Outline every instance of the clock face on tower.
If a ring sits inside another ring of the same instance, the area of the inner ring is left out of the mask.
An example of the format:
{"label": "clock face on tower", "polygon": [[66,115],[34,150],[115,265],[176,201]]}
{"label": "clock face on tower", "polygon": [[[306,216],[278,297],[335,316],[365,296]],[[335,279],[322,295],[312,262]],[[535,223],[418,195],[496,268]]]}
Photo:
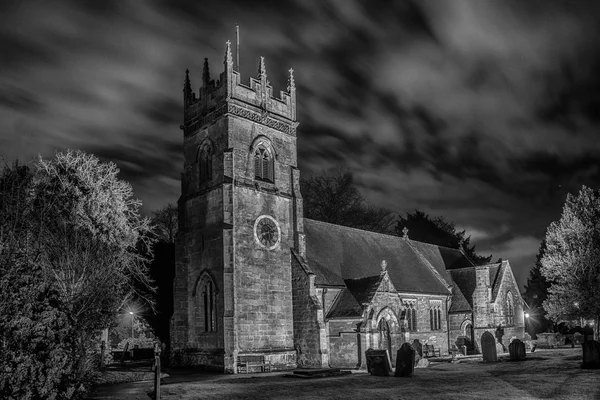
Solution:
{"label": "clock face on tower", "polygon": [[280,239],[280,230],[278,225],[276,221],[273,217],[266,215],[258,217],[254,225],[254,234],[257,241],[261,246],[270,250],[274,249],[279,243]]}

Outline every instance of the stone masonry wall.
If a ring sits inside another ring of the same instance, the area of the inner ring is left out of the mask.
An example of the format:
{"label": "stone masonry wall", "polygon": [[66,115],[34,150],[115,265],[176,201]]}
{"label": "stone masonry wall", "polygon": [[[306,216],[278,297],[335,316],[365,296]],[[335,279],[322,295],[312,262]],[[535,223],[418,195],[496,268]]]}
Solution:
{"label": "stone masonry wall", "polygon": [[[269,359],[275,368],[288,368],[295,365],[296,355],[293,345],[293,315],[292,302],[291,249],[294,245],[294,233],[292,217],[291,170],[296,164],[295,137],[247,120],[230,116],[229,145],[233,150],[233,167],[235,178],[235,187],[233,197],[233,239],[235,243],[234,280],[235,304],[234,324],[236,345],[238,353],[262,353]],[[252,149],[257,140],[267,140],[275,153],[274,170],[274,183],[255,181]],[[280,241],[275,249],[270,250],[261,246],[254,232],[255,221],[264,214],[274,218],[279,229]]]}
{"label": "stone masonry wall", "polygon": [[[329,337],[330,363],[331,367],[356,368],[360,366],[364,361],[364,353],[367,349],[360,345],[360,339],[362,334],[356,331],[358,325],[362,319],[349,319],[347,320],[331,320],[328,322],[329,330]],[[363,357],[359,361],[359,356]]]}
{"label": "stone masonry wall", "polygon": [[295,257],[292,257],[292,279],[293,313],[294,347],[298,354],[298,367],[322,367],[320,352],[321,353],[319,332],[320,328],[318,320],[318,308],[320,307],[315,298],[311,297],[310,290],[310,280],[308,275],[297,261]]}
{"label": "stone masonry wall", "polygon": [[[353,367],[360,362],[362,368],[366,368],[364,352],[369,348],[383,348],[378,329],[379,322],[383,317],[387,320],[390,327],[391,351],[391,357],[393,364],[395,360],[395,353],[404,342],[412,343],[416,338],[423,344],[433,344],[443,354],[448,353],[448,323],[446,319],[446,301],[447,297],[431,295],[398,294],[394,292],[377,292],[369,308],[368,318],[365,322],[361,323],[360,336],[357,336],[357,325],[362,319],[328,320],[331,367]],[[417,318],[417,331],[407,332],[403,319],[404,313],[403,299],[416,300]],[[441,301],[441,311],[442,315],[441,330],[431,330],[429,309],[432,301]]]}
{"label": "stone masonry wall", "polygon": [[476,328],[486,328],[490,327],[490,310],[491,289],[489,275],[489,267],[485,266],[476,267],[476,285],[472,296],[473,298],[473,304],[474,326]]}
{"label": "stone masonry wall", "polygon": [[[219,120],[184,139],[184,172],[182,176],[182,195],[179,202],[179,233],[176,250],[176,272],[174,282],[174,312],[171,323],[173,359],[176,363],[190,363],[215,369],[222,370],[223,360],[224,334],[222,312],[224,304],[223,289],[223,210],[224,206],[223,191],[223,153],[227,144],[224,133],[227,129],[227,120]],[[216,332],[206,332],[204,325],[203,310],[201,306],[202,289],[197,286],[207,274],[214,283],[216,296],[215,313]],[[199,146],[208,142],[213,149],[211,180],[201,183],[198,178],[197,155]]]}

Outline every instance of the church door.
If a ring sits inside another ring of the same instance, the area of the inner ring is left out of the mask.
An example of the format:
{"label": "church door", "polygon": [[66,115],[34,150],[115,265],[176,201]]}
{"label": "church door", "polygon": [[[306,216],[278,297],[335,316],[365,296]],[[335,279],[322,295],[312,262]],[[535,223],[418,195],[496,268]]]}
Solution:
{"label": "church door", "polygon": [[387,321],[382,318],[378,325],[378,330],[380,339],[379,342],[379,349],[387,349],[391,360],[393,356],[391,349],[391,338],[390,327]]}
{"label": "church door", "polygon": [[465,326],[465,335],[468,339],[468,341],[466,344],[468,353],[470,353],[474,351],[474,334],[473,325],[469,324]]}

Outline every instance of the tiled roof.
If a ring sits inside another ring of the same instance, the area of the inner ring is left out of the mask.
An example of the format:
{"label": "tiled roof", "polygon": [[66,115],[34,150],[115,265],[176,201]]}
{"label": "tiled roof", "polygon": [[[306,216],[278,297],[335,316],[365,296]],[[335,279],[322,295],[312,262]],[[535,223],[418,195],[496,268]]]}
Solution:
{"label": "tiled roof", "polygon": [[[476,268],[472,267],[467,268],[451,269],[449,272],[452,278],[461,291],[471,307],[473,306],[472,296],[475,289],[476,281]],[[502,263],[498,263],[481,266],[482,267],[487,267],[490,279],[490,284],[492,288],[492,301],[494,301],[497,295],[499,289],[501,277],[504,271],[506,261]]]}
{"label": "tiled roof", "polygon": [[326,318],[328,319],[337,318],[360,318],[362,315],[362,311],[363,307],[360,305],[356,299],[350,292],[347,288],[344,288],[336,298]]}
{"label": "tiled roof", "polygon": [[389,277],[398,292],[404,292],[438,294],[449,294],[447,288],[435,275],[417,252],[406,240],[400,237],[365,231],[308,219],[304,219],[304,224],[306,239],[306,258],[310,267],[315,273],[315,284],[323,286],[344,286],[345,280],[378,276],[381,271],[381,261],[386,260]]}
{"label": "tiled roof", "polygon": [[502,278],[504,275],[507,268],[509,268],[508,262],[509,261],[505,260],[500,263],[490,266],[490,283],[492,287],[492,302],[496,301],[500,286]]}
{"label": "tiled roof", "polygon": [[473,307],[473,293],[475,288],[476,280],[476,275],[475,268],[464,268],[462,269],[454,269],[449,271],[450,275],[455,283],[459,288],[471,308]]}
{"label": "tiled roof", "polygon": [[454,285],[452,289],[453,296],[452,297],[452,303],[448,313],[465,312],[469,312],[473,310],[471,306],[463,294],[458,285]]}
{"label": "tiled roof", "polygon": [[349,279],[345,281],[346,287],[355,298],[359,304],[370,303],[376,292],[381,282],[382,276],[378,274],[378,276],[367,277],[358,279]]}

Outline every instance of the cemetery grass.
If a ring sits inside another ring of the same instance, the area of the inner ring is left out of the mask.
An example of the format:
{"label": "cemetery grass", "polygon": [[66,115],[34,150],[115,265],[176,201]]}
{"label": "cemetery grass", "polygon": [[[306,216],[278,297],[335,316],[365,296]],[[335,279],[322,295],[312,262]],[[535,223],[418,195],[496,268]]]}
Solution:
{"label": "cemetery grass", "polygon": [[502,360],[496,363],[487,363],[474,359],[466,359],[457,364],[434,362],[427,369],[416,369],[414,376],[409,378],[381,377],[360,373],[331,378],[311,379],[288,378],[280,374],[252,374],[245,376],[222,376],[208,381],[165,384],[162,388],[162,399],[319,399],[439,399],[600,399],[600,370],[586,370],[579,368],[583,358],[581,348],[543,349],[527,355],[527,360],[520,362],[507,361],[508,355],[501,356]]}

